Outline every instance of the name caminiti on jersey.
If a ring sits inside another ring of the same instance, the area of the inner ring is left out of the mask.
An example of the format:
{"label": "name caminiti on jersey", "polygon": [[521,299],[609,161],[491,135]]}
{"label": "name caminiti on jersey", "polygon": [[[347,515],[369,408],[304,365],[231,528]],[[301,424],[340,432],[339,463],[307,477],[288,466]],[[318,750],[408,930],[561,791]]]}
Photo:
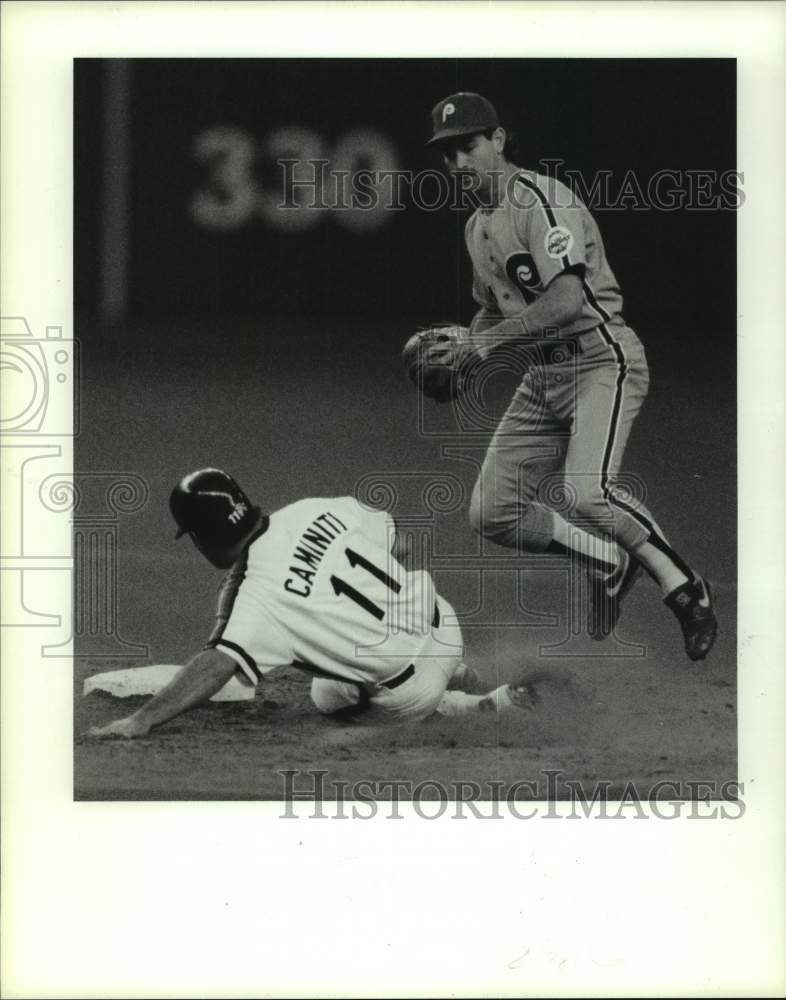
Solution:
{"label": "name caminiti on jersey", "polygon": [[553,178],[522,170],[513,179],[509,190],[497,208],[476,210],[467,222],[464,238],[473,264],[473,296],[478,304],[497,315],[514,316],[543,293],[554,278],[563,273],[577,274],[583,282],[584,300],[580,317],[560,328],[560,336],[574,336],[597,327],[600,322],[623,325],[621,292],[607,260],[600,231],[590,212],[569,188]]}
{"label": "name caminiti on jersey", "polygon": [[298,580],[288,576],[284,583],[285,590],[307,598],[312,593],[312,585],[316,572],[329,545],[339,534],[348,532],[347,526],[333,513],[326,512],[319,515],[302,534],[292,556],[293,565],[289,567],[290,571]]}
{"label": "name caminiti on jersey", "polygon": [[422,571],[408,571],[390,554],[395,537],[395,524],[387,513],[365,507],[352,497],[303,499],[272,514],[266,529],[252,539],[243,557],[227,575],[219,596],[217,622],[208,644],[230,655],[253,683],[276,667],[294,664],[307,667],[322,675],[368,683],[381,683],[396,675],[421,653],[432,634],[436,596],[430,576]]}

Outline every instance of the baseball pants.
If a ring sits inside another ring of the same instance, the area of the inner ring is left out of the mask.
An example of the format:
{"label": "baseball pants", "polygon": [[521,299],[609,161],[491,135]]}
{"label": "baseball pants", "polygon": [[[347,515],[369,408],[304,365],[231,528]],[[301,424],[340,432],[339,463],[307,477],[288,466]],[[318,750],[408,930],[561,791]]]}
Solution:
{"label": "baseball pants", "polygon": [[649,375],[643,347],[631,328],[605,325],[569,341],[553,341],[544,348],[545,363],[532,366],[520,384],[491,441],[471,500],[470,519],[475,531],[497,543],[527,551],[544,551],[553,538],[553,511],[591,533],[614,539],[629,551],[650,536],[651,517],[643,503],[643,485],[627,478],[620,484],[617,479],[630,430],[647,394]]}
{"label": "baseball pants", "polygon": [[408,720],[422,720],[435,713],[455,672],[462,663],[463,651],[463,640],[454,609],[441,596],[437,602],[439,610],[439,625],[433,628],[424,646],[410,664],[385,683],[358,683],[318,677],[313,679],[311,686],[311,698],[317,709],[325,715],[354,707],[368,707],[363,719],[371,723],[398,722]]}

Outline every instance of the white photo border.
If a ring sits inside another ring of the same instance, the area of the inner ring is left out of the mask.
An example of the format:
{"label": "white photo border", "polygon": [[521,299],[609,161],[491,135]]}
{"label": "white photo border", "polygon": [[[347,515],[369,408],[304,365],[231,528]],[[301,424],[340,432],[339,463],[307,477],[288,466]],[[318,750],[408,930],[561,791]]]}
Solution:
{"label": "white photo border", "polygon": [[[780,995],[784,989],[784,683],[783,474],[784,294],[784,26],[784,3],[200,3],[8,2],[2,10],[2,316],[24,316],[35,338],[56,326],[68,341],[72,330],[72,67],[77,57],[449,56],[454,57],[735,57],[738,61],[738,143],[747,201],[739,214],[739,777],[745,787],[746,816],[737,822],[469,823],[376,820],[363,823],[280,821],[276,803],[74,803],[72,792],[72,677],[59,660],[43,661],[27,629],[3,629],[2,713],[3,855],[2,929],[4,994],[9,997],[356,996]],[[70,613],[70,593],[57,572],[43,572],[35,603]],[[4,454],[4,542],[17,536],[14,478],[21,472]],[[67,561],[71,542],[44,520],[38,542]],[[64,475],[71,471],[70,439],[59,438]],[[62,403],[62,426],[69,426],[70,408]]]}

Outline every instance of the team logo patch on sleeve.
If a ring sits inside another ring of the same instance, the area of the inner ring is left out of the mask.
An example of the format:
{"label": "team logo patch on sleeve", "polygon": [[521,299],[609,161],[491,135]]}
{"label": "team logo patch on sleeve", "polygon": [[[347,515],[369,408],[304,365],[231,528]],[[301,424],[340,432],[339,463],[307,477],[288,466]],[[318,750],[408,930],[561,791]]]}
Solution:
{"label": "team logo patch on sleeve", "polygon": [[518,288],[527,303],[531,303],[537,296],[541,283],[541,279],[535,262],[531,254],[523,252],[518,252],[508,257],[505,263],[505,267],[508,279]]}
{"label": "team logo patch on sleeve", "polygon": [[572,247],[574,242],[573,234],[567,228],[560,226],[554,226],[548,230],[545,236],[544,243],[546,251],[549,257],[553,259],[560,259],[568,253]]}
{"label": "team logo patch on sleeve", "polygon": [[521,289],[535,289],[540,283],[540,277],[533,257],[528,253],[521,252],[511,255],[506,261],[506,271],[510,280]]}

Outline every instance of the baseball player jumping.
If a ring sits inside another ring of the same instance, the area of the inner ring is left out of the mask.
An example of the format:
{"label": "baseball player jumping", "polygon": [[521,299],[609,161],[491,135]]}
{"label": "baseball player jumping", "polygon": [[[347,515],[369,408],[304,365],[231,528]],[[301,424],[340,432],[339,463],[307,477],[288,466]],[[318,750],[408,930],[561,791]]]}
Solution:
{"label": "baseball player jumping", "polygon": [[[457,348],[456,365],[471,368],[493,354],[527,345],[538,360],[529,367],[493,437],[472,496],[470,518],[475,530],[498,544],[522,550],[566,553],[587,564],[590,584],[588,632],[601,640],[613,632],[622,602],[642,568],[659,584],[666,603],[681,624],[687,656],[696,661],[707,656],[718,633],[709,584],[680,558],[648,510],[615,485],[629,433],[648,390],[648,369],[642,344],[623,319],[620,289],[607,261],[599,228],[587,208],[558,180],[521,168],[511,161],[508,137],[493,106],[481,95],[462,92],[440,101],[432,110],[433,134],[428,144],[440,150],[446,170],[481,202],[466,224],[465,241],[473,266],[473,295],[480,308]],[[543,487],[556,477],[571,498],[569,522],[543,502]]]}
{"label": "baseball player jumping", "polygon": [[312,673],[311,697],[319,712],[344,718],[362,713],[369,722],[421,720],[437,712],[445,715],[533,708],[538,698],[535,676],[517,685],[504,685],[487,694],[472,693],[478,682],[476,672],[462,663],[462,637],[452,606],[436,593],[428,572],[406,570],[398,560],[405,557],[392,517],[365,507],[351,497],[303,499],[267,516],[247,498],[233,478],[218,469],[204,469],[186,476],[171,493],[170,506],[180,536],[188,533],[199,551],[217,568],[229,570],[220,592],[216,625],[206,646],[168,684],[132,715],[86,732],[88,737],[132,738],[146,736],[150,730],[212,697],[234,676],[254,686],[275,667],[294,665]]}

